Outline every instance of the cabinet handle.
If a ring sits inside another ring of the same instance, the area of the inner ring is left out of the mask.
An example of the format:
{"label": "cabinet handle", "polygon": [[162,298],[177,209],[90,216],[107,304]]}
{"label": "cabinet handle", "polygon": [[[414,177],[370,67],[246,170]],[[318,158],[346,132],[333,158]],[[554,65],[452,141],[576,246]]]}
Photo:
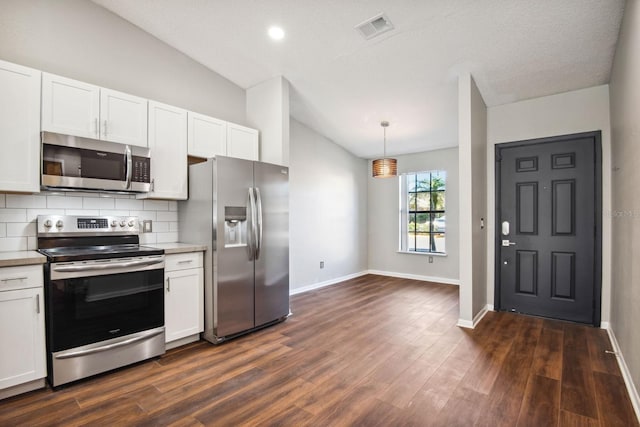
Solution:
{"label": "cabinet handle", "polygon": [[0,281],[4,282],[15,281],[21,281],[26,280],[29,278],[27,277],[14,277],[16,278],[11,278],[1,279]]}
{"label": "cabinet handle", "polygon": [[40,303],[39,294],[36,294],[36,310],[37,314],[40,314]]}
{"label": "cabinet handle", "polygon": [[151,182],[151,192],[154,192],[155,190],[155,179],[152,179]]}
{"label": "cabinet handle", "polygon": [[168,277],[167,280],[167,292],[170,292],[170,277]]}
{"label": "cabinet handle", "polygon": [[178,261],[178,264],[186,264],[191,263],[194,261],[191,259],[187,260]]}
{"label": "cabinet handle", "polygon": [[97,117],[95,118],[94,119],[94,132],[97,138],[99,138],[99,122]]}
{"label": "cabinet handle", "polygon": [[107,120],[104,120],[104,121],[103,131],[105,138],[108,132],[107,129]]}

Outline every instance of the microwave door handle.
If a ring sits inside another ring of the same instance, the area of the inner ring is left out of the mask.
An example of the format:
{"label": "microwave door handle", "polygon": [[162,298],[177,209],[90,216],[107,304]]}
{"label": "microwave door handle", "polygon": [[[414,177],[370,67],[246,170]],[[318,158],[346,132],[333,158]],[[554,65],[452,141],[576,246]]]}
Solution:
{"label": "microwave door handle", "polygon": [[126,189],[130,189],[131,187],[132,171],[132,155],[131,150],[129,145],[125,146],[126,168]]}

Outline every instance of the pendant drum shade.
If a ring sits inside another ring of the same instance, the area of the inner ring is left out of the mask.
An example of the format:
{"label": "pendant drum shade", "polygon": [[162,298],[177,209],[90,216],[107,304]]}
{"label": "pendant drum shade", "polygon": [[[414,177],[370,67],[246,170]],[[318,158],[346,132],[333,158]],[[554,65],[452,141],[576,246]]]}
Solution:
{"label": "pendant drum shade", "polygon": [[376,178],[380,178],[391,177],[397,176],[397,160],[392,158],[383,158],[374,160],[372,164],[372,176]]}
{"label": "pendant drum shade", "polygon": [[375,178],[384,178],[393,177],[397,176],[397,159],[391,158],[386,158],[386,129],[389,125],[390,122],[384,121],[380,123],[384,130],[383,154],[383,158],[374,160],[372,163],[372,176]]}

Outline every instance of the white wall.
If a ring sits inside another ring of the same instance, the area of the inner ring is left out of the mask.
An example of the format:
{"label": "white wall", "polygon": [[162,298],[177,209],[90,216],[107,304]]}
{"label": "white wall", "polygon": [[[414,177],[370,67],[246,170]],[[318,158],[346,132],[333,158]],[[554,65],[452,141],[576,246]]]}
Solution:
{"label": "white wall", "polygon": [[[611,314],[611,327],[614,332],[636,388],[640,387],[640,342],[638,331],[640,320],[640,246],[640,199],[639,194],[640,170],[640,81],[640,4],[637,0],[627,0],[622,27],[615,56],[610,85],[613,171],[613,199],[612,204],[613,240],[613,264]],[[637,405],[638,396],[637,392],[631,395]]]}
{"label": "white wall", "polygon": [[[294,292],[367,270],[367,201],[366,161],[358,158],[299,122],[291,119],[290,199],[290,288]],[[320,260],[325,262],[324,270],[319,268]]]}
{"label": "white wall", "polygon": [[495,275],[494,261],[495,257],[495,190],[495,144],[584,132],[600,130],[602,135],[603,224],[602,251],[603,258],[602,273],[602,322],[609,322],[611,283],[611,195],[612,190],[611,177],[611,137],[609,115],[609,88],[605,85],[488,108],[487,181],[487,190],[488,222],[487,235],[492,237],[487,239],[487,299],[490,305],[494,303]]}
{"label": "white wall", "polygon": [[260,159],[265,162],[288,166],[290,159],[290,126],[289,103],[289,82],[280,76],[265,81],[246,90],[246,112],[248,125],[255,128],[260,129]]}
{"label": "white wall", "polygon": [[433,256],[433,263],[428,263],[428,255],[399,253],[399,214],[400,206],[399,182],[397,178],[371,178],[371,161],[368,161],[368,240],[369,250],[368,263],[369,269],[375,272],[394,273],[400,276],[450,283],[458,283],[459,251],[458,240],[458,218],[459,214],[457,193],[459,193],[458,178],[458,148],[452,148],[393,157],[398,160],[398,174],[413,172],[435,170],[443,170],[447,171],[446,216],[446,250],[447,256]]}
{"label": "white wall", "polygon": [[178,238],[178,228],[177,201],[138,200],[132,195],[120,195],[73,192],[45,192],[35,195],[0,194],[0,251],[37,250],[36,233],[36,221],[37,215],[94,215],[137,216],[140,220],[153,220],[153,232],[140,234],[140,241],[145,244],[166,243],[176,242]]}
{"label": "white wall", "polygon": [[245,124],[245,91],[231,82],[112,13],[87,0],[1,0],[0,5],[0,59],[136,95],[241,124]]}
{"label": "white wall", "polygon": [[460,308],[459,325],[471,327],[476,316],[483,311],[487,303],[486,265],[487,261],[486,246],[487,237],[486,229],[480,225],[487,218],[486,199],[486,156],[487,134],[487,108],[471,74],[464,74],[459,77],[458,95],[459,145],[460,168],[459,173],[461,186],[464,190],[459,193],[460,203]]}

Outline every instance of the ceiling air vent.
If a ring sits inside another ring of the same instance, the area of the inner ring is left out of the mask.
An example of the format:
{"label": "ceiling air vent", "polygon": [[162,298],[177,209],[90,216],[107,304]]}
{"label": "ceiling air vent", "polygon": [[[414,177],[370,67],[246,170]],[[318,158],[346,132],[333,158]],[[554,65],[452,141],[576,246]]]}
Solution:
{"label": "ceiling air vent", "polygon": [[390,30],[392,30],[394,27],[388,18],[383,12],[359,24],[354,28],[366,39],[370,39]]}

